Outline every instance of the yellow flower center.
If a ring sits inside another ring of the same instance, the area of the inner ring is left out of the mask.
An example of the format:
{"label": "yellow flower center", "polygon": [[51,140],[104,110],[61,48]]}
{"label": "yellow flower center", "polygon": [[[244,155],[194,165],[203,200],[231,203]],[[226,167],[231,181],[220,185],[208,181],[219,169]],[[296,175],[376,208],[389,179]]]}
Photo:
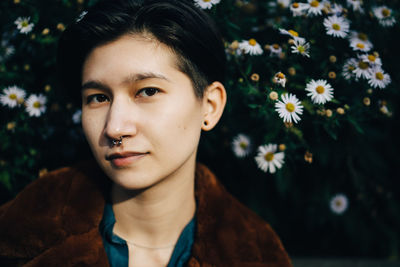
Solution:
{"label": "yellow flower center", "polygon": [[369,63],[367,62],[360,61],[358,64],[358,66],[359,68],[364,70],[369,68]]}
{"label": "yellow flower center", "polygon": [[251,75],[251,80],[254,81],[259,81],[259,77],[260,79],[259,74],[255,73]]}
{"label": "yellow flower center", "polygon": [[339,24],[335,23],[332,25],[332,28],[337,31],[339,31],[341,28]]}
{"label": "yellow flower center", "polygon": [[16,100],[17,99],[17,95],[15,94],[10,94],[9,97],[11,100]]}
{"label": "yellow flower center", "polygon": [[273,48],[277,50],[278,48],[279,50],[279,46],[280,45],[276,44],[271,45],[273,46]]}
{"label": "yellow flower center", "polygon": [[33,107],[35,108],[39,108],[43,105],[38,101],[37,101],[33,103]]}
{"label": "yellow flower center", "polygon": [[246,149],[248,146],[249,145],[245,142],[240,142],[239,146],[243,149]]}
{"label": "yellow flower center", "polygon": [[22,21],[21,26],[23,27],[27,27],[29,25],[28,21]]}
{"label": "yellow flower center", "polygon": [[367,41],[368,39],[367,35],[363,33],[358,33],[358,38],[364,41]]}
{"label": "yellow flower center", "polygon": [[322,86],[320,85],[316,87],[316,92],[319,94],[323,94],[325,90],[326,89]]}
{"label": "yellow flower center", "polygon": [[203,2],[210,2],[212,0],[203,0]]}
{"label": "yellow flower center", "polygon": [[342,202],[340,200],[336,200],[335,205],[335,206],[340,207],[342,206]]}
{"label": "yellow flower center", "polygon": [[375,62],[376,59],[374,55],[368,55],[368,60],[372,62]]}
{"label": "yellow flower center", "polygon": [[383,11],[381,12],[384,17],[389,17],[390,15],[390,10],[389,10],[385,8],[381,10]]}
{"label": "yellow flower center", "polygon": [[361,49],[364,49],[365,47],[365,45],[361,43],[357,43],[357,45],[356,46]]}
{"label": "yellow flower center", "polygon": [[304,53],[305,51],[305,47],[300,45],[297,47],[297,49],[300,53]]}
{"label": "yellow flower center", "polygon": [[287,111],[291,113],[294,112],[295,108],[295,105],[292,103],[287,103],[286,106],[285,105]]}
{"label": "yellow flower center", "polygon": [[285,77],[286,76],[282,73],[280,72],[276,74],[276,77],[280,79],[284,79]]}
{"label": "yellow flower center", "polygon": [[351,65],[349,65],[348,68],[349,71],[351,71],[355,70],[355,67]]}
{"label": "yellow flower center", "polygon": [[16,127],[16,123],[14,122],[9,122],[7,125],[7,130],[12,130]]}
{"label": "yellow flower center", "polygon": [[274,158],[274,154],[275,153],[270,152],[266,153],[264,157],[266,161],[271,162]]}
{"label": "yellow flower center", "polygon": [[376,79],[381,80],[383,80],[384,76],[383,73],[379,72],[378,71],[375,75]]}
{"label": "yellow flower center", "polygon": [[299,3],[296,2],[292,4],[292,7],[295,8],[299,8]]}
{"label": "yellow flower center", "polygon": [[315,0],[311,2],[310,5],[310,6],[314,7],[318,7],[319,6],[319,2]]}
{"label": "yellow flower center", "polygon": [[297,37],[299,36],[297,32],[293,30],[288,30],[289,33],[294,36]]}
{"label": "yellow flower center", "polygon": [[248,45],[255,46],[257,43],[255,39],[251,39],[247,42],[250,44]]}

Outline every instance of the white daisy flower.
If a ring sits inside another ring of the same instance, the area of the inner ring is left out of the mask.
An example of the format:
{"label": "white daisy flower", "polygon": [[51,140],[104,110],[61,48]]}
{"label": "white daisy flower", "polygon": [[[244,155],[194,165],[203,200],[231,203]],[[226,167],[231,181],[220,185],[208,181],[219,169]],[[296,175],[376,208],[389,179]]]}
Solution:
{"label": "white daisy flower", "polygon": [[343,194],[337,194],[331,199],[330,204],[331,211],[337,214],[341,214],[347,210],[348,206],[348,198]]}
{"label": "white daisy flower", "polygon": [[349,21],[342,17],[338,17],[334,15],[324,19],[323,25],[325,26],[328,35],[333,35],[331,36],[343,38],[347,36],[349,32]]}
{"label": "white daisy flower", "polygon": [[352,31],[351,31],[349,35],[349,38],[350,42],[355,41],[363,42],[369,45],[370,46],[372,46],[372,44],[369,40],[368,35],[362,32]]}
{"label": "white daisy flower", "polygon": [[368,44],[370,43],[359,41],[361,40],[352,40],[354,41],[350,41],[350,47],[355,51],[367,52],[371,50],[372,49],[372,45]]}
{"label": "white daisy flower", "polygon": [[306,96],[310,96],[314,104],[324,104],[329,101],[333,98],[333,89],[329,83],[325,80],[320,79],[316,81],[312,79],[306,86],[305,90],[309,92]]}
{"label": "white daisy flower", "polygon": [[324,3],[320,1],[314,0],[308,0],[308,4],[307,2],[305,5],[307,12],[307,16],[313,16],[322,15],[322,11],[324,7]]}
{"label": "white daisy flower", "polygon": [[347,0],[347,6],[351,7],[353,11],[358,11],[362,13],[364,12],[362,8],[363,1],[361,0]]}
{"label": "white daisy flower", "polygon": [[76,23],[80,22],[87,14],[89,12],[85,10],[81,12],[78,17],[75,21]]}
{"label": "white daisy flower", "polygon": [[306,39],[300,39],[296,38],[298,39],[294,39],[294,45],[291,46],[292,52],[293,53],[297,53],[302,55],[306,57],[310,57],[309,52],[310,46],[311,45],[304,40]]}
{"label": "white daisy flower", "polygon": [[47,110],[45,105],[47,101],[47,99],[44,95],[40,94],[38,95],[32,94],[26,101],[26,110],[32,118],[33,116],[38,117]]}
{"label": "white daisy flower", "polygon": [[33,30],[34,24],[32,23],[30,23],[30,17],[20,17],[13,23],[17,25],[17,29],[23,34],[27,34]]}
{"label": "white daisy flower", "polygon": [[277,0],[277,4],[281,7],[283,8],[287,8],[289,5],[291,1],[292,0]]}
{"label": "white daisy flower", "polygon": [[390,78],[389,74],[385,73],[381,68],[372,68],[368,77],[368,82],[372,87],[377,88],[383,89],[384,88],[391,82],[391,78]]}
{"label": "white daisy flower", "polygon": [[15,48],[12,46],[6,46],[4,50],[4,54],[5,58],[9,58],[11,56],[15,53]]}
{"label": "white daisy flower", "polygon": [[281,46],[277,44],[274,44],[270,46],[270,56],[275,56],[279,57],[282,52],[282,48]]}
{"label": "white daisy flower", "polygon": [[76,124],[79,124],[81,121],[82,114],[82,110],[80,109],[78,110],[74,113],[72,117],[72,121]]}
{"label": "white daisy flower", "polygon": [[250,139],[247,135],[241,134],[239,134],[233,139],[232,144],[232,149],[234,153],[237,157],[242,158],[246,156],[250,153],[251,149],[251,143]]}
{"label": "white daisy flower", "polygon": [[293,16],[295,17],[297,16],[301,16],[306,14],[306,11],[308,7],[307,4],[303,3],[295,2],[290,5],[290,11],[291,11]]}
{"label": "white daisy flower", "polygon": [[242,54],[242,50],[240,50],[239,46],[239,42],[236,40],[229,44],[228,43],[225,50],[228,58],[231,58],[231,56],[241,56]]}
{"label": "white daisy flower", "polygon": [[329,14],[335,15],[337,16],[341,16],[343,14],[344,10],[343,6],[339,4],[335,3],[334,3],[329,6]]}
{"label": "white daisy flower", "polygon": [[5,88],[3,92],[4,94],[0,96],[0,102],[5,106],[9,106],[7,107],[13,108],[23,103],[26,94],[24,90],[16,86],[12,86]]}
{"label": "white daisy flower", "polygon": [[363,33],[354,31],[351,31],[349,36],[350,46],[356,51],[360,51],[367,52],[372,49],[373,45],[372,44],[369,40],[367,35]]}
{"label": "white daisy flower", "polygon": [[368,62],[371,67],[373,68],[380,67],[382,66],[382,62],[380,58],[372,54],[364,54],[360,56],[360,59],[364,61],[364,62]]}
{"label": "white daisy flower", "polygon": [[279,84],[283,87],[285,87],[286,80],[286,76],[281,72],[279,72],[274,75],[273,82]]}
{"label": "white daisy flower", "polygon": [[392,10],[386,6],[382,6],[378,7],[375,7],[372,9],[373,13],[378,20],[381,25],[385,27],[389,27],[394,25],[396,22],[395,18],[393,17]]}
{"label": "white daisy flower", "polygon": [[275,104],[275,109],[279,114],[279,118],[283,118],[284,123],[285,122],[291,123],[292,121],[296,123],[302,119],[297,115],[303,113],[303,107],[300,102],[294,94],[283,94],[281,97],[282,101],[278,100]]}
{"label": "white daisy flower", "polygon": [[196,6],[197,6],[203,9],[211,9],[213,5],[217,4],[221,1],[219,0],[194,0]]}
{"label": "white daisy flower", "polygon": [[353,72],[356,76],[357,79],[362,78],[368,79],[370,75],[371,71],[371,67],[369,63],[367,62],[366,62],[359,57],[357,61],[357,64],[355,70],[353,70]]}
{"label": "white daisy flower", "polygon": [[343,77],[347,80],[349,80],[353,78],[357,79],[355,75],[354,71],[356,68],[358,64],[358,60],[355,58],[349,58],[351,59],[347,59],[344,64],[342,69],[342,73]]}
{"label": "white daisy flower", "polygon": [[293,38],[294,39],[303,39],[305,38],[299,37],[299,35],[296,31],[289,29],[291,30],[287,30],[279,28],[279,32],[284,35],[287,35]]}
{"label": "white daisy flower", "polygon": [[389,117],[391,117],[393,114],[391,111],[390,112],[386,105],[380,104],[380,108],[379,109],[381,113],[388,116]]}
{"label": "white daisy flower", "polygon": [[258,153],[255,159],[259,168],[263,171],[266,172],[269,170],[270,173],[275,173],[276,169],[280,169],[282,166],[284,162],[284,152],[277,152],[277,145],[275,144],[266,144],[268,145],[259,146],[258,149]]}
{"label": "white daisy flower", "polygon": [[244,53],[252,55],[260,55],[264,52],[263,51],[259,43],[254,39],[251,39],[247,40],[243,40],[243,41],[239,43],[239,49],[243,50],[244,52]]}

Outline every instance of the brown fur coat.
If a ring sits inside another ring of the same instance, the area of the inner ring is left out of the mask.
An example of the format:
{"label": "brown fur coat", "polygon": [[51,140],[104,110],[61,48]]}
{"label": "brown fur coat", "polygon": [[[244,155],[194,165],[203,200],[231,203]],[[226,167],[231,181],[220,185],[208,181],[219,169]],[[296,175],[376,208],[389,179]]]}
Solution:
{"label": "brown fur coat", "polygon": [[[13,200],[0,207],[0,266],[109,266],[99,230],[99,224],[102,217],[105,202],[104,193],[110,182],[100,170],[95,163],[86,163],[71,167],[64,168],[52,172],[30,184]],[[290,267],[291,262],[278,237],[268,224],[230,195],[204,165],[198,164],[196,171],[197,229],[191,257],[187,266],[219,266]]]}

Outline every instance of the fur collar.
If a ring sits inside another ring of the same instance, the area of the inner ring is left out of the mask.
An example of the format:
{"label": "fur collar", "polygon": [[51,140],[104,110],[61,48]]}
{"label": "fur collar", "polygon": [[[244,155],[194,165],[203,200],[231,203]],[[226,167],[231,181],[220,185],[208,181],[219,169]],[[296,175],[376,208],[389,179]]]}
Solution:
{"label": "fur collar", "polygon": [[[75,166],[56,170],[30,184],[13,200],[0,207],[0,266],[20,266],[23,262],[30,266],[72,266],[76,265],[93,266],[108,266],[107,259],[98,229],[104,206],[104,193],[111,184],[94,162],[86,162]],[[269,225],[230,195],[219,182],[211,171],[199,163],[196,168],[196,187],[195,191],[197,203],[197,230],[191,258],[187,266],[243,266],[288,267],[292,265],[279,239]]]}

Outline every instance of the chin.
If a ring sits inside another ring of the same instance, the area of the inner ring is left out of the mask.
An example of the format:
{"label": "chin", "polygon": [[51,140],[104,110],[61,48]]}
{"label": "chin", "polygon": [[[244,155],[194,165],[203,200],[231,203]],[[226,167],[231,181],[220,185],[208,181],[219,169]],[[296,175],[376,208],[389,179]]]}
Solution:
{"label": "chin", "polygon": [[130,172],[127,168],[126,170],[116,170],[106,171],[107,176],[109,177],[111,181],[120,187],[126,190],[143,190],[149,188],[158,183],[160,179],[153,176],[150,176],[147,172],[146,174],[134,173]]}

